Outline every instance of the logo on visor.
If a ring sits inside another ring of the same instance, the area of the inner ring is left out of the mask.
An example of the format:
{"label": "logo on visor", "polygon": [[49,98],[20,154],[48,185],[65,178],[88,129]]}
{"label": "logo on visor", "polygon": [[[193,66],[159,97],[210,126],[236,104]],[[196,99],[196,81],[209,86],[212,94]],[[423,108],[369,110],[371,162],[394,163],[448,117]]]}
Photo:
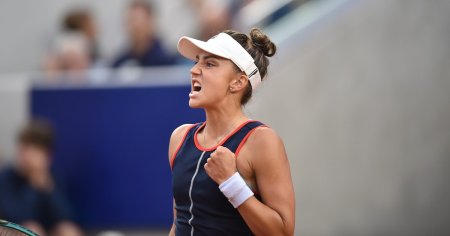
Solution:
{"label": "logo on visor", "polygon": [[256,69],[252,71],[248,76],[249,78],[256,74],[258,70],[259,69]]}

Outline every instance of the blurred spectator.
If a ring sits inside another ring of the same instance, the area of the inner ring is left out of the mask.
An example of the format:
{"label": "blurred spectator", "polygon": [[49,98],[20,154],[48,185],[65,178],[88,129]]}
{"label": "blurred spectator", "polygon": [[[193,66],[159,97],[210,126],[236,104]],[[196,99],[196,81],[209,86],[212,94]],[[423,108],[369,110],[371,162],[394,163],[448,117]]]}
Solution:
{"label": "blurred spectator", "polygon": [[128,65],[131,66],[141,66],[145,67],[150,66],[169,65],[173,64],[175,60],[173,56],[171,55],[164,49],[162,44],[156,34],[156,27],[153,7],[147,2],[143,0],[135,0],[129,5],[127,14],[126,23],[129,41],[129,46],[112,62],[112,67],[116,68]]}
{"label": "blurred spectator", "polygon": [[3,169],[0,173],[0,217],[23,225],[42,236],[48,235],[67,236],[79,236],[83,234],[78,227],[70,220],[70,208],[58,185],[50,172],[50,165],[53,142],[53,132],[48,123],[41,121],[33,121],[19,133],[17,141],[17,157],[15,165]]}
{"label": "blurred spectator", "polygon": [[191,2],[194,8],[198,13],[200,28],[199,37],[203,40],[207,40],[213,36],[223,31],[224,30],[232,28],[232,15],[233,1],[229,0],[192,0]]}
{"label": "blurred spectator", "polygon": [[58,38],[55,47],[52,52],[53,53],[48,54],[44,62],[44,70],[47,76],[59,78],[63,74],[67,73],[74,77],[83,77],[85,72],[90,68],[91,61],[89,55],[89,48],[87,40],[85,36],[79,33],[66,33]]}
{"label": "blurred spectator", "polygon": [[99,51],[97,41],[97,27],[92,14],[88,9],[79,8],[69,11],[66,15],[63,20],[62,25],[63,32],[72,33],[79,33],[83,35],[87,41],[90,60],[94,62],[99,59]]}
{"label": "blurred spectator", "polygon": [[51,79],[56,79],[67,78],[79,80],[81,78],[85,78],[86,71],[92,67],[93,63],[98,61],[99,55],[97,41],[97,28],[90,10],[80,8],[69,11],[64,17],[61,24],[62,31],[55,41],[56,41],[50,51],[45,57],[43,65],[46,76]]}

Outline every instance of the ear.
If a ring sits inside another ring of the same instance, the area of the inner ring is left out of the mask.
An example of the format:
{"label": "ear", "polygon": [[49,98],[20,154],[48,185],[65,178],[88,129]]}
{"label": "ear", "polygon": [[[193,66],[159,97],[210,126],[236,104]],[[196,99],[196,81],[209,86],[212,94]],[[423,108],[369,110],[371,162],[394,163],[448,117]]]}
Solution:
{"label": "ear", "polygon": [[244,73],[240,73],[237,77],[230,82],[229,89],[231,93],[235,93],[240,92],[240,91],[245,89],[249,81],[246,74]]}

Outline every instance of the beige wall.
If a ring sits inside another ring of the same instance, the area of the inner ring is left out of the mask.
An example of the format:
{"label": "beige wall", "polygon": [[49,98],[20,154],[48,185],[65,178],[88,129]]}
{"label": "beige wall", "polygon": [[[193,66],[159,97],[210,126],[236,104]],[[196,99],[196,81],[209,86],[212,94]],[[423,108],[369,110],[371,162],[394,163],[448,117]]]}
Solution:
{"label": "beige wall", "polygon": [[0,170],[3,163],[11,160],[14,154],[14,150],[16,134],[23,124],[27,121],[28,117],[29,92],[30,80],[28,79],[28,75],[4,75],[0,77]]}
{"label": "beige wall", "polygon": [[[248,108],[250,114],[275,128],[284,140],[289,156],[296,192],[297,205],[296,235],[318,236],[385,235],[449,235],[450,201],[449,169],[450,165],[450,26],[450,1],[407,1],[367,0],[363,1],[353,1],[344,8],[336,11],[313,28],[304,31],[280,45],[280,53],[273,61],[270,77]],[[278,32],[276,27],[267,32]]]}

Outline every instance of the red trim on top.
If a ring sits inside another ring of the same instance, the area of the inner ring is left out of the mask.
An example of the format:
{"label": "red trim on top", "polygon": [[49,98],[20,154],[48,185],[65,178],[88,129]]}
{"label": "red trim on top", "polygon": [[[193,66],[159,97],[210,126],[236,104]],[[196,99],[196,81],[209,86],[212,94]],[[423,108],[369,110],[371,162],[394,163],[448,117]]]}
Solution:
{"label": "red trim on top", "polygon": [[[238,146],[235,153],[235,158],[237,159],[238,156],[242,147],[243,147],[247,140],[250,136],[257,128],[262,127],[269,127],[265,125],[261,125],[261,126],[254,127],[254,128],[247,133],[247,134],[242,140]],[[256,195],[260,195],[259,191],[255,190],[256,191],[252,190],[252,192]]]}
{"label": "red trim on top", "polygon": [[203,123],[196,131],[194,135],[194,141],[197,148],[202,151],[210,151],[214,150],[219,146],[223,145],[227,140],[229,138],[241,129],[242,127],[251,122],[255,122],[255,120],[249,120],[240,125],[232,132],[222,139],[217,145],[210,148],[206,148],[201,146],[198,141],[197,136],[198,132],[206,125],[206,122]]}
{"label": "red trim on top", "polygon": [[185,133],[182,140],[181,141],[176,150],[172,156],[170,162],[170,166],[172,170],[173,168],[173,164],[175,160],[176,156],[178,152],[185,140],[189,132],[192,128],[198,124],[199,123],[195,124],[194,124],[189,127]]}
{"label": "red trim on top", "polygon": [[254,128],[247,133],[247,134],[242,140],[238,146],[235,153],[235,157],[237,158],[242,147],[243,147],[247,140],[250,136],[257,128],[262,127],[267,127],[266,125],[263,125],[255,127]]}

